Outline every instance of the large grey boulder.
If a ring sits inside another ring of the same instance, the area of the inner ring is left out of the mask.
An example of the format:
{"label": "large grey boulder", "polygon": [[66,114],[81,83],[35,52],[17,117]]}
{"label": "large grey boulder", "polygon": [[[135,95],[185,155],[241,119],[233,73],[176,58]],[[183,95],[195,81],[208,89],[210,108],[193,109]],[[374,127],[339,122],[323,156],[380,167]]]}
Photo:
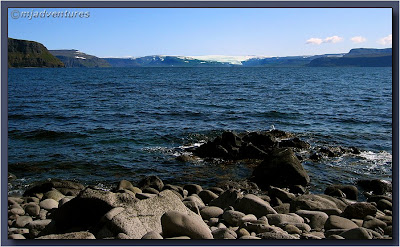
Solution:
{"label": "large grey boulder", "polygon": [[211,218],[216,218],[220,217],[223,213],[224,212],[221,208],[213,206],[209,206],[211,207],[206,207],[202,209],[201,208],[200,214],[204,220],[209,220]]}
{"label": "large grey boulder", "polygon": [[247,194],[247,195],[240,199],[237,203],[235,208],[239,211],[244,213],[247,214],[253,214],[257,217],[261,217],[266,215],[269,214],[274,214],[278,213],[269,205],[269,203],[263,200],[257,196],[252,194]]}
{"label": "large grey boulder", "polygon": [[325,223],[329,216],[326,213],[318,211],[301,210],[297,210],[299,211],[296,211],[296,214],[304,218],[309,220],[310,222],[309,224],[312,229],[318,231],[322,230],[324,227]]}
{"label": "large grey boulder", "polygon": [[252,180],[257,183],[259,187],[264,189],[271,185],[278,187],[285,187],[291,185],[306,185],[311,181],[307,173],[294,153],[290,148],[285,148],[283,149],[275,149],[259,166],[254,169],[252,176]]}
{"label": "large grey boulder", "polygon": [[125,210],[114,216],[108,223],[109,228],[115,233],[122,232],[134,239],[140,239],[147,233],[152,231],[161,232],[162,230],[160,219],[166,212],[173,211],[186,215],[194,221],[201,221],[205,225],[200,216],[194,213],[185,206],[176,194],[169,190],[164,190],[154,197],[124,206]]}
{"label": "large grey boulder", "polygon": [[327,231],[333,229],[349,229],[358,228],[357,224],[350,220],[339,216],[331,215],[327,220],[325,223],[324,227],[325,231]]}
{"label": "large grey boulder", "polygon": [[372,234],[366,229],[362,227],[358,227],[360,228],[355,228],[348,230],[347,230],[339,235],[340,236],[344,237],[346,239],[357,240],[372,239]]}
{"label": "large grey boulder", "polygon": [[189,214],[176,211],[168,211],[162,215],[161,220],[162,229],[163,235],[166,238],[172,237],[187,236],[193,239],[213,239],[213,235],[208,227],[201,218],[194,214],[189,215]]}
{"label": "large grey boulder", "polygon": [[212,234],[214,238],[215,239],[236,239],[237,237],[237,233],[227,228],[220,228],[213,231],[212,230]]}
{"label": "large grey boulder", "polygon": [[243,213],[238,211],[232,210],[228,210],[224,212],[222,216],[225,221],[226,222],[231,226],[239,226],[241,218],[242,218],[246,215]]}
{"label": "large grey boulder", "polygon": [[159,191],[161,191],[164,186],[164,184],[161,179],[157,176],[148,176],[139,181],[138,186],[139,187],[142,189],[147,188],[145,187],[150,187],[155,189]]}
{"label": "large grey boulder", "polygon": [[298,210],[322,211],[326,212],[326,210],[338,210],[338,209],[342,211],[346,208],[347,204],[344,202],[336,198],[326,195],[319,195],[310,194],[306,195],[302,195],[297,197],[290,202],[290,211],[295,212]]}

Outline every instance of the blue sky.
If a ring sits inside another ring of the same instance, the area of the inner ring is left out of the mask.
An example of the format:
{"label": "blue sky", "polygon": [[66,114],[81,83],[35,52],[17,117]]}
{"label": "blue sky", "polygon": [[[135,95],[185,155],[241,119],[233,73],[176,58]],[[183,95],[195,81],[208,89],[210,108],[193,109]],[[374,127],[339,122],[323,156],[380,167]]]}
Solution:
{"label": "blue sky", "polygon": [[[391,8],[332,8],[320,9],[295,8],[209,9],[161,9],[93,9],[89,8],[75,9],[62,8],[57,9],[17,9],[11,8],[9,12],[8,25],[8,37],[37,41],[44,44],[48,49],[77,49],[86,53],[102,57],[115,57],[157,55],[183,55],[188,56],[211,55],[233,55],[238,56],[249,55],[272,56],[307,55],[348,52],[351,48],[384,48],[391,47],[392,17]],[[48,13],[54,11],[89,12],[89,17],[61,18],[50,17],[29,19],[21,17],[21,11],[37,12],[41,13],[45,10]]]}

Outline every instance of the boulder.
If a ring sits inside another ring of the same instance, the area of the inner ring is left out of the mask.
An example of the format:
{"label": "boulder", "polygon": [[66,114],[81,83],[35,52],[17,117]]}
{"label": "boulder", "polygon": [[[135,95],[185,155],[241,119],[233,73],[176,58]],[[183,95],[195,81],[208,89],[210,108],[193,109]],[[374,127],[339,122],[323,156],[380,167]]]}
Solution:
{"label": "boulder", "polygon": [[221,208],[224,209],[230,206],[234,206],[236,202],[236,200],[243,197],[239,191],[234,189],[229,189],[224,192],[217,198],[211,201],[210,201],[209,205],[212,206],[216,206]]}
{"label": "boulder", "polygon": [[211,218],[217,218],[221,216],[224,212],[221,208],[213,206],[209,206],[211,207],[204,207],[204,208],[200,210],[200,214],[204,220],[209,220]]}
{"label": "boulder", "polygon": [[138,186],[139,188],[143,189],[147,187],[150,187],[155,189],[159,191],[161,191],[164,186],[164,184],[160,178],[156,176],[148,176],[139,181]]}
{"label": "boulder", "polygon": [[211,201],[219,197],[217,196],[219,195],[217,195],[211,191],[209,190],[204,190],[200,191],[198,195],[199,195],[199,196],[205,204],[207,204]]}
{"label": "boulder", "polygon": [[326,188],[324,194],[331,196],[335,196],[338,192],[338,190],[339,190],[345,194],[345,198],[352,200],[357,200],[358,196],[358,188],[352,185],[342,185],[334,184],[336,185],[331,185]]}
{"label": "boulder", "polygon": [[[140,239],[147,233],[152,231],[161,232],[163,228],[160,223],[160,218],[167,212],[172,211],[179,212],[174,214],[168,214],[171,215],[187,215],[184,217],[180,217],[181,220],[187,223],[194,222],[202,222],[202,226],[207,226],[202,220],[200,216],[194,213],[185,206],[176,194],[169,190],[164,190],[158,195],[152,198],[124,205],[125,210],[114,216],[107,224],[112,231],[116,234],[121,232],[124,233],[133,239]],[[170,236],[163,235],[165,238]],[[208,233],[212,236],[211,232]],[[187,220],[189,218],[192,220]]]}
{"label": "boulder", "polygon": [[19,207],[14,207],[16,208],[12,208],[9,212],[10,214],[17,215],[23,215],[25,214],[25,210],[24,209]]}
{"label": "boulder", "polygon": [[232,210],[228,210],[224,212],[222,216],[225,221],[226,222],[231,226],[239,226],[241,218],[245,216],[245,214],[241,212]]}
{"label": "boulder", "polygon": [[132,183],[126,180],[121,180],[118,185],[116,189],[117,191],[126,189],[127,190],[131,191],[135,193],[140,193],[143,191],[138,188],[132,185]]}
{"label": "boulder", "polygon": [[345,231],[338,236],[340,236],[344,237],[346,239],[357,240],[372,239],[372,237],[371,233],[368,232],[368,230],[362,227],[357,227],[359,228],[355,228],[348,230]]}
{"label": "boulder", "polygon": [[39,237],[36,239],[95,239],[95,237],[92,233],[84,231],[80,231],[82,232],[73,232],[61,234],[52,234]]}
{"label": "boulder", "polygon": [[252,179],[260,188],[264,189],[271,185],[279,187],[285,187],[291,185],[306,185],[311,181],[307,173],[294,153],[291,149],[275,149],[261,164],[254,169],[251,180]]}
{"label": "boulder", "polygon": [[357,224],[350,220],[339,216],[333,215],[332,216],[331,214],[325,223],[324,227],[325,231],[333,229],[347,229],[358,228]]}
{"label": "boulder", "polygon": [[200,219],[193,214],[192,216],[187,214],[176,211],[168,211],[162,215],[161,220],[162,229],[163,235],[166,238],[183,236],[187,236],[193,239],[213,239],[213,235],[207,225]]}
{"label": "boulder", "polygon": [[163,238],[158,232],[152,231],[147,233],[140,239],[163,239]]}
{"label": "boulder", "polygon": [[291,214],[268,214],[267,217],[269,224],[278,226],[279,225],[283,223],[304,223],[304,219],[298,215],[293,213],[289,213]]}
{"label": "boulder", "polygon": [[183,201],[183,204],[189,209],[195,213],[199,215],[200,215],[200,211],[198,203],[194,201]]}
{"label": "boulder", "polygon": [[353,218],[358,219],[363,219],[368,215],[374,216],[376,214],[377,210],[377,208],[370,203],[366,202],[356,202],[358,203],[351,204],[347,206],[343,212],[342,216],[346,218],[353,219]]}
{"label": "boulder", "polygon": [[145,188],[144,188],[142,192],[144,193],[151,194],[159,194],[159,191],[153,188],[149,187]]}
{"label": "boulder", "polygon": [[197,194],[198,194],[202,191],[202,187],[200,185],[194,184],[188,184],[184,186],[183,189],[188,191],[188,195]]}
{"label": "boulder", "polygon": [[54,189],[54,188],[49,191],[45,193],[44,194],[43,199],[52,199],[58,202],[63,198],[66,196],[64,195],[56,189]]}
{"label": "boulder", "polygon": [[300,229],[295,226],[291,224],[286,224],[282,229],[290,234],[300,234],[303,232]]}
{"label": "boulder", "polygon": [[297,210],[299,211],[296,211],[296,214],[304,218],[309,220],[309,224],[312,229],[317,231],[321,231],[324,227],[325,223],[327,220],[329,216],[326,213],[318,211],[301,210]]}
{"label": "boulder", "polygon": [[290,203],[281,203],[283,204],[273,207],[273,208],[277,213],[282,214],[288,214],[290,211]]}
{"label": "boulder", "polygon": [[369,219],[369,217],[363,220],[362,227],[369,229],[375,229],[379,227],[383,229],[385,229],[387,226],[387,224],[381,220],[380,220],[376,218],[370,217]]}
{"label": "boulder", "polygon": [[203,201],[202,202],[201,198],[194,194],[191,194],[193,195],[187,197],[183,200],[184,202],[187,201],[191,201],[195,202],[198,206],[200,208],[206,207],[205,206],[205,205]]}
{"label": "boulder", "polygon": [[296,236],[291,235],[284,231],[280,232],[265,232],[255,235],[258,237],[262,239],[271,239],[269,240],[276,239],[299,239],[299,237],[294,237]]}
{"label": "boulder", "polygon": [[388,192],[392,191],[392,183],[388,181],[384,180],[380,180],[374,179],[376,180],[359,180],[357,181],[357,185],[358,185],[366,191],[371,191],[376,195],[382,195]]}
{"label": "boulder", "polygon": [[300,149],[308,149],[310,148],[310,144],[306,142],[301,140],[297,137],[294,137],[294,138],[282,140],[279,144],[279,146],[280,148],[289,147]]}
{"label": "boulder", "polygon": [[31,238],[35,238],[50,224],[52,220],[48,219],[44,220],[38,220],[32,221],[25,226],[29,229],[29,233]]}
{"label": "boulder", "polygon": [[389,201],[385,199],[382,199],[378,201],[377,204],[378,209],[382,211],[385,210],[392,210],[392,202]]}
{"label": "boulder", "polygon": [[10,234],[9,236],[8,234],[8,239],[27,239],[21,234]]}
{"label": "boulder", "polygon": [[49,181],[40,182],[35,184],[29,188],[24,192],[24,196],[36,196],[36,195],[41,193],[45,193],[53,189],[53,188],[58,190],[60,192],[65,195],[71,195],[75,196],[86,187],[81,184],[76,182],[65,180],[53,179]]}
{"label": "boulder", "polygon": [[263,200],[255,195],[251,194],[247,194],[247,195],[240,199],[236,204],[236,209],[246,214],[253,214],[257,217],[261,217],[264,216],[268,214],[274,214],[278,213],[269,205],[269,203]]}
{"label": "boulder", "polygon": [[31,217],[29,216],[21,216],[17,218],[15,222],[15,226],[21,228],[25,227],[28,224],[33,221]]}
{"label": "boulder", "polygon": [[233,231],[227,228],[220,228],[213,231],[212,232],[213,238],[216,239],[235,239],[237,238],[237,234]]}
{"label": "boulder", "polygon": [[279,198],[282,202],[287,203],[291,201],[295,198],[295,196],[294,194],[287,191],[283,189],[275,187],[273,187],[268,191],[268,195],[271,197],[274,197]]}
{"label": "boulder", "polygon": [[46,199],[42,201],[39,204],[40,207],[46,210],[50,210],[54,208],[58,208],[58,202],[53,199]]}
{"label": "boulder", "polygon": [[307,195],[302,195],[297,197],[290,202],[291,205],[290,210],[292,212],[299,210],[324,211],[327,210],[336,210],[338,209],[342,211],[346,208],[347,204],[340,200],[336,198],[326,195],[319,195],[309,194]]}

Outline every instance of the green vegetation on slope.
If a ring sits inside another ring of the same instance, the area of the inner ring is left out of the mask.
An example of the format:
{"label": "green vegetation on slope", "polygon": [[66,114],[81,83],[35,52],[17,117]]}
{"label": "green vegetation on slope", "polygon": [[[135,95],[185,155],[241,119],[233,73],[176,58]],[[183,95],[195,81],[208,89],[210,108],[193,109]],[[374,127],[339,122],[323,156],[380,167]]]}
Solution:
{"label": "green vegetation on slope", "polygon": [[32,41],[23,40],[8,38],[8,68],[15,67],[64,67],[64,65],[59,59],[55,57],[49,52],[45,46],[40,43]]}

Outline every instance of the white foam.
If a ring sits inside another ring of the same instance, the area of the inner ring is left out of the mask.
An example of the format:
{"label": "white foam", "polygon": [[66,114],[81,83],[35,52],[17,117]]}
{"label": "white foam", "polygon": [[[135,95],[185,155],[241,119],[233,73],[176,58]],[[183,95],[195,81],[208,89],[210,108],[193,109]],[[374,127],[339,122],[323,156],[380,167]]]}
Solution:
{"label": "white foam", "polygon": [[392,154],[389,153],[385,151],[377,152],[377,153],[370,151],[363,151],[359,156],[367,160],[372,162],[377,165],[381,165],[390,163],[391,165],[392,161]]}

